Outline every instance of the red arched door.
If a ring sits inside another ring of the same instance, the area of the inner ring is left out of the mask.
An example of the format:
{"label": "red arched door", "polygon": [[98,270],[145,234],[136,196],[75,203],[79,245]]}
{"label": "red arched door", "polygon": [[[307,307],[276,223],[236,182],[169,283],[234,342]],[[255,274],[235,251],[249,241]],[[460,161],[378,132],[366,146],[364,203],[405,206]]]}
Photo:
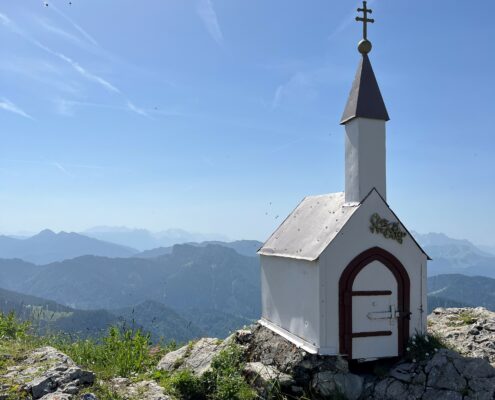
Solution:
{"label": "red arched door", "polygon": [[401,262],[390,253],[376,246],[362,253],[349,263],[342,275],[339,282],[339,331],[340,353],[351,359],[367,359],[402,356],[409,336],[410,300],[410,282],[408,274]]}

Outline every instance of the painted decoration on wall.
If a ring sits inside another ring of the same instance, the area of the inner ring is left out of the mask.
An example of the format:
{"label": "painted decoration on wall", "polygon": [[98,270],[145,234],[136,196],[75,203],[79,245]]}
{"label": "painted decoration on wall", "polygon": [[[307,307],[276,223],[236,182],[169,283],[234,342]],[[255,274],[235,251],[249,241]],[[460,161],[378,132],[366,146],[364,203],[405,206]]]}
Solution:
{"label": "painted decoration on wall", "polygon": [[403,243],[403,239],[407,234],[400,229],[399,223],[395,222],[391,222],[386,219],[381,217],[378,213],[374,213],[370,219],[370,232],[378,234],[382,234],[385,238],[394,240],[401,244]]}

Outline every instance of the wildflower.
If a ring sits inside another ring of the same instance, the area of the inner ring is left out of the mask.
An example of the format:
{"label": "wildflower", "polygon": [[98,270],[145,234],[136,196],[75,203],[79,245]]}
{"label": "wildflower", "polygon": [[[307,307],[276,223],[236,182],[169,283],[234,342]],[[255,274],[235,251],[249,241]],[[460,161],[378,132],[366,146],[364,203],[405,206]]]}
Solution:
{"label": "wildflower", "polygon": [[413,359],[412,362],[415,363],[416,363],[416,359]]}
{"label": "wildflower", "polygon": [[409,352],[410,351],[410,347],[407,347],[406,350],[407,351]]}
{"label": "wildflower", "polygon": [[434,351],[437,352],[438,352],[438,348],[435,348]]}
{"label": "wildflower", "polygon": [[429,354],[427,351],[425,354],[428,358]]}

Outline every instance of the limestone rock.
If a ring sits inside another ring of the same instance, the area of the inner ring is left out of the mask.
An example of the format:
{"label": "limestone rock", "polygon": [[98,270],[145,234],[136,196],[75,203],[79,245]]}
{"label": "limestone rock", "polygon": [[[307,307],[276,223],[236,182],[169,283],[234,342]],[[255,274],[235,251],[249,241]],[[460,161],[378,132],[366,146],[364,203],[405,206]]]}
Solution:
{"label": "limestone rock", "polygon": [[70,394],[55,392],[56,393],[51,393],[44,396],[39,400],[72,400],[73,398],[74,397]]}
{"label": "limestone rock", "polygon": [[311,382],[311,387],[315,394],[323,398],[331,398],[339,393],[349,400],[355,400],[359,399],[363,391],[363,387],[364,379],[360,376],[349,373],[337,373],[329,371],[325,371],[315,374]]}
{"label": "limestone rock", "polygon": [[83,395],[82,395],[80,399],[81,400],[98,400],[98,398],[92,393],[87,393]]}
{"label": "limestone rock", "polygon": [[34,400],[38,399],[49,400],[62,400],[71,399],[71,396],[77,394],[82,387],[91,385],[94,381],[94,375],[91,371],[86,371],[77,366],[68,356],[51,347],[44,347],[36,350],[29,354],[21,365],[9,368],[7,373],[0,377],[0,381],[4,386],[11,387],[16,387],[19,393],[26,393]]}
{"label": "limestone rock", "polygon": [[300,384],[309,382],[315,373],[323,371],[339,372],[346,373],[349,371],[347,362],[343,358],[336,356],[320,356],[308,353],[274,332],[260,325],[256,325],[251,328],[252,334],[249,342],[245,344],[246,348],[247,360],[253,362],[260,362],[264,365],[271,366],[282,372],[289,374]]}
{"label": "limestone rock", "polygon": [[243,371],[245,377],[248,383],[256,389],[261,394],[269,393],[275,387],[279,387],[287,391],[291,391],[292,387],[297,386],[293,378],[289,375],[281,372],[272,366],[267,366],[259,362],[252,362],[246,364]]}
{"label": "limestone rock", "polygon": [[111,380],[110,385],[115,392],[125,400],[133,400],[137,399],[142,400],[171,400],[171,397],[166,395],[163,388],[154,381],[145,381],[133,382],[126,378],[115,378]]}
{"label": "limestone rock", "polygon": [[196,375],[201,376],[210,368],[212,360],[216,355],[228,345],[229,340],[222,341],[212,338],[204,338],[192,344],[187,345],[173,352],[166,354],[159,363],[157,368],[162,370],[169,371],[188,369],[189,370]]}
{"label": "limestone rock", "polygon": [[489,361],[493,365],[495,365],[495,313],[487,310],[481,306],[477,308],[436,308],[428,318],[428,324],[430,332],[436,334],[443,339],[451,346],[457,350],[462,354],[477,358],[481,358]]}

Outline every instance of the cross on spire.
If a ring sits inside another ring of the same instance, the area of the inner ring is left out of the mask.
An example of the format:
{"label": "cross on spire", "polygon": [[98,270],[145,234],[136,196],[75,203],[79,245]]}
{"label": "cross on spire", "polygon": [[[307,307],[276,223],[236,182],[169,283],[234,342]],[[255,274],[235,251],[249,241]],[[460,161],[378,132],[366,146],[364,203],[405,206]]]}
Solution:
{"label": "cross on spire", "polygon": [[363,13],[363,17],[356,17],[356,21],[361,22],[363,22],[363,40],[368,40],[367,37],[367,23],[375,23],[374,19],[372,19],[368,18],[368,13],[372,15],[372,10],[367,8],[367,1],[363,1],[363,8],[358,8],[357,11]]}

